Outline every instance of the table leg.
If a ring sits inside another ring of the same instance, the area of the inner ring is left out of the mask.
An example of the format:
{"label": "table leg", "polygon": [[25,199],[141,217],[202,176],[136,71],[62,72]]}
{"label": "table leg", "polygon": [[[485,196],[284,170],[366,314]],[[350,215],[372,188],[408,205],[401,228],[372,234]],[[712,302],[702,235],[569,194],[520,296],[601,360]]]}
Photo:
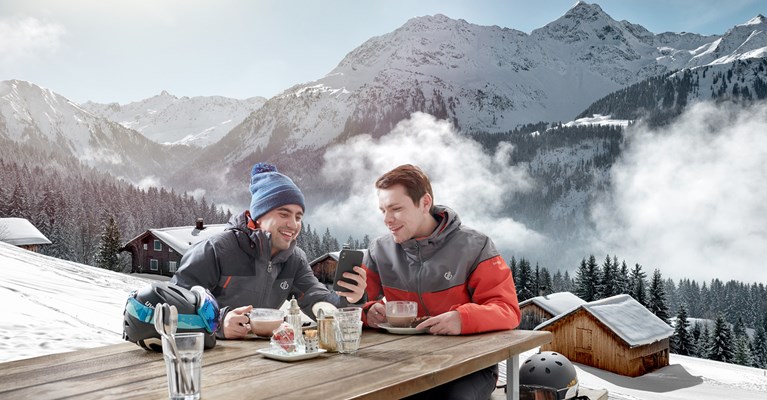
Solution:
{"label": "table leg", "polygon": [[507,389],[506,394],[507,400],[519,400],[519,355],[515,355],[507,360],[506,365],[506,387]]}

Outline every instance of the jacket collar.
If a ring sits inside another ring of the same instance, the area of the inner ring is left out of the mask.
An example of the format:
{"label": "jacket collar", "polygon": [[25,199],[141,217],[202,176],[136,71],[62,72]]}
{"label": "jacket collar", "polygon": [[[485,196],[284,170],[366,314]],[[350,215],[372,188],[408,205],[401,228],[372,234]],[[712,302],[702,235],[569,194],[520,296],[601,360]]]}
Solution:
{"label": "jacket collar", "polygon": [[257,229],[252,229],[249,225],[249,212],[247,210],[240,214],[232,216],[227,225],[227,229],[231,229],[238,230],[246,234],[252,243],[254,247],[258,249],[258,257],[265,260],[274,263],[284,263],[293,253],[296,246],[296,240],[292,241],[289,248],[281,251],[271,257],[271,233]]}
{"label": "jacket collar", "polygon": [[432,215],[438,223],[436,228],[429,236],[420,238],[415,238],[404,241],[400,245],[407,254],[418,255],[423,259],[427,259],[440,249],[452,233],[460,227],[461,223],[460,219],[456,212],[446,206],[436,205],[432,211]]}

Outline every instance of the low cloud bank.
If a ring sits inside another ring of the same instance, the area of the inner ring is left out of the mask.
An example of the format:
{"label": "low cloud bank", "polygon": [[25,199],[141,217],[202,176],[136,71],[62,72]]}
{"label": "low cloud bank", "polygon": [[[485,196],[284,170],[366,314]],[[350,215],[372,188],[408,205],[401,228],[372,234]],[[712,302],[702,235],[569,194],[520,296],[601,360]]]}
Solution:
{"label": "low cloud bank", "polygon": [[399,165],[408,163],[420,166],[431,179],[436,203],[449,206],[458,212],[464,224],[489,235],[502,252],[512,251],[516,253],[538,247],[546,240],[543,236],[509,217],[500,215],[504,203],[515,193],[531,190],[534,183],[524,168],[508,165],[513,146],[503,142],[491,155],[485,154],[479,144],[457,133],[449,122],[439,120],[428,114],[414,113],[410,119],[400,122],[389,134],[377,139],[367,135],[356,136],[345,143],[327,150],[321,176],[328,185],[349,188],[348,195],[338,196],[341,200],[323,203],[307,216],[309,224],[321,227],[330,227],[331,232],[342,239],[350,235],[360,239],[366,232],[371,238],[387,233],[378,206],[374,183],[379,176]]}
{"label": "low cloud bank", "polygon": [[612,168],[612,191],[597,202],[592,213],[596,228],[593,247],[643,265],[646,271],[659,267],[665,277],[678,278],[736,280],[765,282],[764,262],[767,245],[767,103],[745,108],[704,103],[691,107],[674,124],[659,130],[650,130],[642,126],[627,130],[627,145],[621,157]]}

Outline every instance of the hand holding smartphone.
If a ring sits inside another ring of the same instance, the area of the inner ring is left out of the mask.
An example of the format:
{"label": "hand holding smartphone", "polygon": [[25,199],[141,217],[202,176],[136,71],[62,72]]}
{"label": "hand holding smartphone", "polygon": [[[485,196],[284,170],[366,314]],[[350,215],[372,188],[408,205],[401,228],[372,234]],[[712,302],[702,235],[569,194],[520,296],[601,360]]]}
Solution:
{"label": "hand holding smartphone", "polygon": [[354,266],[361,266],[363,259],[363,252],[358,250],[343,249],[340,253],[338,262],[336,267],[334,281],[333,290],[340,291],[348,291],[348,289],[338,285],[339,280],[342,280],[351,284],[356,284],[356,282],[352,280],[343,277],[343,272],[349,272],[356,273],[353,269]]}

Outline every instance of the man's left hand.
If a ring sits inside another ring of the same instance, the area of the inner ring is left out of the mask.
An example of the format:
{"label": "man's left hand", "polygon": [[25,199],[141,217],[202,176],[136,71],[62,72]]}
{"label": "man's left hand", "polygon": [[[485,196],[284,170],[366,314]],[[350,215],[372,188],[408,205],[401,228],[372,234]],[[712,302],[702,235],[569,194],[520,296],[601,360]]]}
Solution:
{"label": "man's left hand", "polygon": [[421,323],[415,329],[423,329],[428,328],[431,334],[442,335],[461,335],[461,319],[458,311],[450,311],[445,313],[432,317]]}
{"label": "man's left hand", "polygon": [[345,296],[350,303],[356,303],[361,300],[365,293],[366,285],[366,270],[359,266],[354,266],[354,273],[350,272],[345,272],[342,277],[352,280],[356,282],[356,284],[351,284],[342,280],[338,280],[338,285],[349,290],[350,291],[338,292],[338,296]]}

